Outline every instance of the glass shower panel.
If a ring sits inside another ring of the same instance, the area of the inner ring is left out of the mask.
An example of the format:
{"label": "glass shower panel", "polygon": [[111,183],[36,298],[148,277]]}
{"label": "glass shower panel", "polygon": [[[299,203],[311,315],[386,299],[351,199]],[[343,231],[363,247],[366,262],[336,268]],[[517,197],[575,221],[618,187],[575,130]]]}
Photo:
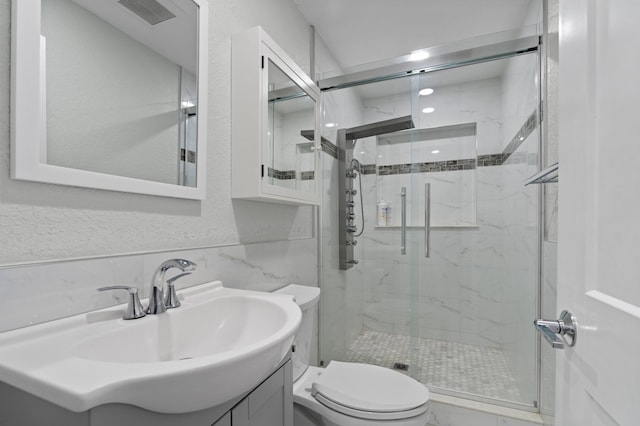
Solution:
{"label": "glass shower panel", "polygon": [[[539,225],[539,188],[523,187],[524,178],[537,172],[539,139],[537,107],[539,103],[538,60],[536,53],[324,93],[325,116],[336,122],[349,118],[359,125],[411,114],[416,128],[356,141],[354,156],[360,161],[364,210],[364,231],[355,252],[360,263],[348,271],[335,271],[338,263],[332,262],[335,240],[329,225],[341,226],[332,209],[324,207],[323,241],[323,305],[338,303],[341,310],[322,305],[320,358],[325,364],[334,359],[377,364],[409,374],[437,392],[525,408],[536,406],[536,337],[531,322],[537,313]],[[425,186],[430,183],[430,257],[425,257]],[[332,190],[337,175],[323,177],[325,200],[330,206],[339,195]],[[406,195],[405,255],[401,253],[402,187]],[[391,210],[385,224],[376,220],[381,204]],[[324,156],[325,167],[333,167],[338,159]],[[349,111],[337,99],[352,99]],[[338,322],[342,327],[336,340]]]}
{"label": "glass shower panel", "polygon": [[[524,178],[537,170],[540,139],[537,131],[538,81],[538,58],[534,54],[422,75],[419,89],[432,88],[433,94],[420,97],[418,109],[422,112],[418,128],[437,128],[475,123],[475,156],[466,155],[464,142],[459,143],[458,158],[447,159],[444,168],[424,173],[432,183],[432,210],[431,257],[411,261],[417,262],[419,326],[415,341],[420,361],[413,375],[432,389],[446,394],[463,394],[476,399],[493,399],[526,406],[536,406],[536,337],[529,322],[537,312],[539,225],[538,189],[523,186]],[[459,184],[455,197],[448,196],[444,188],[454,182]],[[469,184],[474,190],[464,189]]]}

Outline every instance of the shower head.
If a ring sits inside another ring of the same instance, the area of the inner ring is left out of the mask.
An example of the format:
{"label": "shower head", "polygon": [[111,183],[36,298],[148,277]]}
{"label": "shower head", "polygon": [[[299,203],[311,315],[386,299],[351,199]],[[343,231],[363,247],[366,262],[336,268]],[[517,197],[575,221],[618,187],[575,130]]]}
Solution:
{"label": "shower head", "polygon": [[315,135],[315,134],[314,130],[301,130],[300,133],[300,135],[310,141],[314,141]]}
{"label": "shower head", "polygon": [[346,129],[346,140],[355,140],[377,135],[391,133],[402,130],[411,129],[415,127],[411,115],[373,123],[365,125]]}

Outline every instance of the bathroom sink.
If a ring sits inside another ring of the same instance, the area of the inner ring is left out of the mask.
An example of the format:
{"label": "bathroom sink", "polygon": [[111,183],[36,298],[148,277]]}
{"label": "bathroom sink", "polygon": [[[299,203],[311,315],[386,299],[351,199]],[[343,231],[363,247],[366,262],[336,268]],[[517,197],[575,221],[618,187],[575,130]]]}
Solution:
{"label": "bathroom sink", "polygon": [[[116,329],[80,342],[75,349],[75,354],[79,357],[97,361],[128,363],[161,362],[192,359],[222,354],[232,355],[234,351],[244,351],[253,346],[261,345],[271,339],[286,325],[287,317],[286,312],[276,303],[265,298],[247,295],[231,295],[216,298],[204,303],[187,308],[168,311],[165,316],[147,317],[157,321],[128,321]],[[138,348],[135,350],[122,350],[126,348]]]}
{"label": "bathroom sink", "polygon": [[280,295],[224,288],[218,280],[181,291],[182,306],[162,314],[126,321],[121,319],[123,307],[119,306],[14,331],[0,335],[0,380],[75,412],[81,412],[106,403],[123,403],[162,413],[186,413],[222,404],[243,395],[266,378],[288,353],[301,318],[300,310],[290,297]]}

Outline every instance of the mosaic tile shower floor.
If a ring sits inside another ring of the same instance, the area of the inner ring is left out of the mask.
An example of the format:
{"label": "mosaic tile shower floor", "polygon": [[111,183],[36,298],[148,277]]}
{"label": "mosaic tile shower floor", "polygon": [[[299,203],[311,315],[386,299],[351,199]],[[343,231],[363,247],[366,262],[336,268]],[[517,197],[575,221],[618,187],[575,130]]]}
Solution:
{"label": "mosaic tile shower floor", "polygon": [[345,361],[367,363],[392,368],[397,363],[409,365],[409,371],[404,373],[415,375],[418,380],[426,385],[470,393],[492,398],[511,401],[521,401],[520,393],[505,357],[499,349],[424,338],[415,338],[418,363],[417,367],[411,364],[411,337],[371,331],[364,331],[356,339],[347,352]]}

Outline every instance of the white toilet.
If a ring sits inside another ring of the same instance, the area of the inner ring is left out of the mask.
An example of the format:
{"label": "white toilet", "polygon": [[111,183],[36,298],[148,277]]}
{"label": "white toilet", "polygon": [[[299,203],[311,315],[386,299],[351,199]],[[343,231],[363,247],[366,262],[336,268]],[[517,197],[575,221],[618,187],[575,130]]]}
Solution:
{"label": "white toilet", "polygon": [[292,295],[302,310],[302,321],[294,342],[295,350],[292,356],[293,362],[294,426],[362,426],[374,424],[384,426],[423,426],[427,425],[429,406],[429,393],[426,387],[414,379],[390,369],[366,364],[331,361],[326,368],[313,367],[309,365],[311,343],[320,292],[319,288],[291,284],[275,292]]}

